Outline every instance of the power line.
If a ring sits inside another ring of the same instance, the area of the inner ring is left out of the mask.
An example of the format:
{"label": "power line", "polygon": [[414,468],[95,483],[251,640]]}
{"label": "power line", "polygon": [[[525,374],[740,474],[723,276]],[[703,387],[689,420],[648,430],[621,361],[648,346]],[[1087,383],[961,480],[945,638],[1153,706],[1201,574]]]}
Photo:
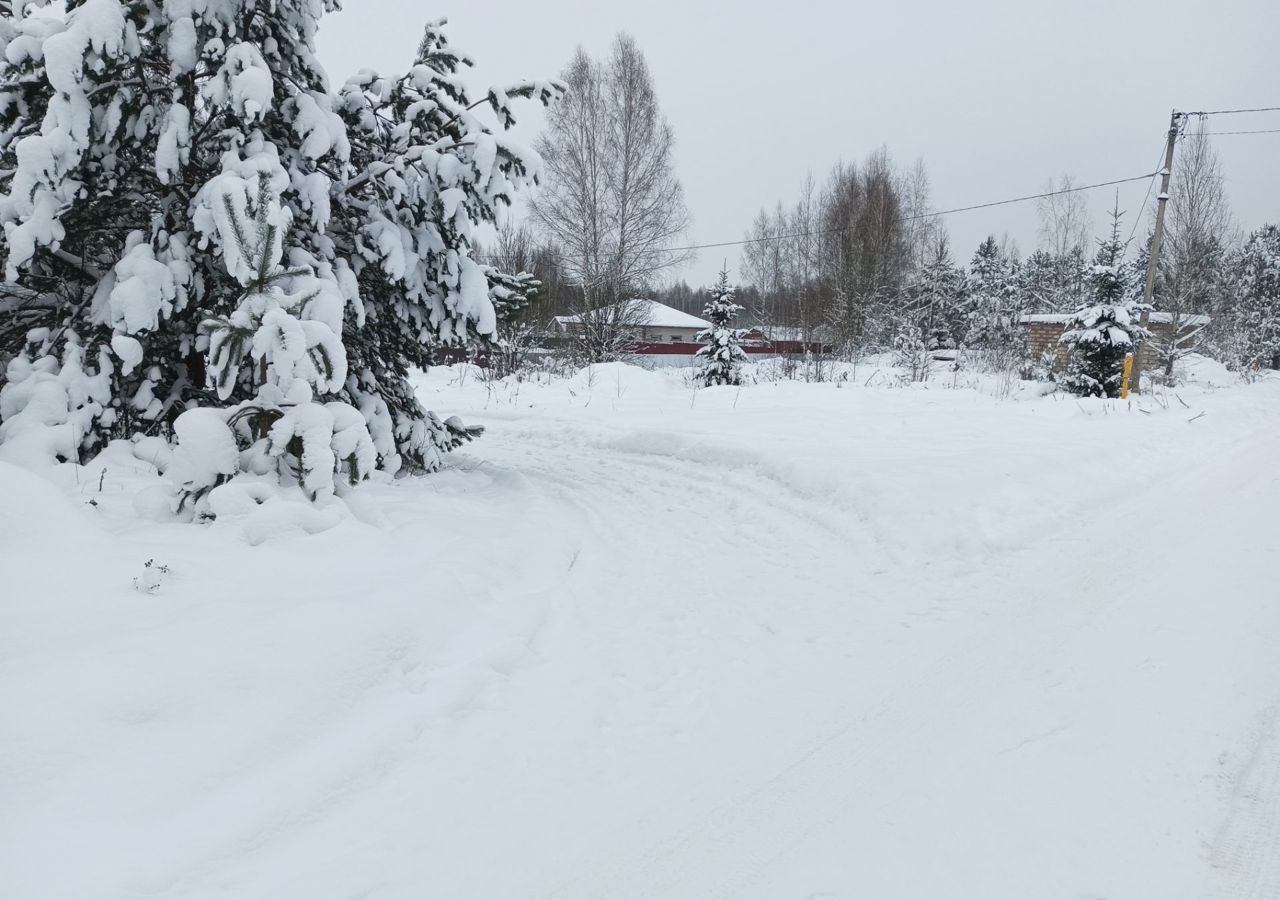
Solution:
{"label": "power line", "polygon": [[[935,218],[952,214],[996,207],[1067,194],[1150,179],[1162,173],[1156,172],[1110,181],[1072,187],[1002,200],[903,217],[903,222]],[[824,229],[758,238],[690,245],[651,251],[652,254],[675,253],[706,249],[712,249],[788,240],[803,237],[813,237],[844,233],[854,226],[844,226],[833,229]],[[492,261],[507,259],[503,256],[486,254],[482,258]],[[555,254],[560,258],[564,258],[564,254]]]}
{"label": "power line", "polygon": [[[1131,242],[1135,236],[1137,227],[1141,224],[1142,218],[1150,199],[1151,191],[1155,183],[1155,178],[1161,174],[1157,171],[1152,177],[1137,217],[1136,216],[1126,243]],[[1280,133],[1280,129],[1266,129],[1262,130],[1231,131],[1227,132],[1205,132],[1206,136],[1213,137],[1227,135],[1244,135]],[[1156,163],[1157,167],[1164,154],[1164,148],[1162,147]],[[1189,113],[1184,116],[1202,115],[1198,113]],[[1183,135],[1180,128],[1179,136],[1180,140]],[[1182,123],[1185,124],[1185,116]]]}
{"label": "power line", "polygon": [[[904,217],[903,221],[930,219],[952,214],[1009,205],[1071,193],[1153,179],[1162,173],[1158,170],[1148,174],[990,202]],[[744,246],[805,237],[817,237],[843,233],[853,226],[834,228],[747,239],[689,245],[652,251],[651,254],[688,252],[697,250]],[[1280,107],[1265,107],[1185,112],[1180,114],[1183,123],[1192,116],[1203,117],[1215,115],[1280,112]],[[1280,129],[1265,129],[1225,132],[1211,132],[1208,136],[1223,136],[1280,133]],[[1135,220],[1128,240],[1132,240],[1148,202],[1154,181],[1150,180],[1140,213]],[[484,255],[487,260],[502,260],[506,257],[494,255]]]}
{"label": "power line", "polygon": [[1280,129],[1265,129],[1263,130],[1229,131],[1230,132],[1206,132],[1207,136],[1211,137],[1237,135],[1246,135],[1267,134],[1280,133]]}
{"label": "power line", "polygon": [[[996,201],[903,217],[903,221],[911,221],[934,218],[957,213],[1007,205],[1071,193],[1128,183],[1148,179],[1160,173],[1156,172],[1133,177],[1057,190]],[[853,226],[845,226],[838,228],[804,232],[750,239],[693,245],[673,248],[663,252],[681,252],[695,250],[747,245],[803,237],[820,236],[842,233],[848,230]]]}
{"label": "power line", "polygon": [[[1141,221],[1150,198],[1152,189],[1155,183],[1155,178],[1162,173],[1158,170],[1150,177],[1147,191],[1137,216],[1135,217],[1131,232],[1127,239],[1126,244],[1132,241],[1136,233],[1136,229]],[[1155,165],[1159,166],[1165,152],[1165,147],[1162,146]]]}
{"label": "power line", "polygon": [[1280,112],[1280,107],[1270,107],[1268,108],[1257,108],[1235,109],[1203,111],[1184,112],[1180,115],[1187,116],[1202,116],[1273,112]]}

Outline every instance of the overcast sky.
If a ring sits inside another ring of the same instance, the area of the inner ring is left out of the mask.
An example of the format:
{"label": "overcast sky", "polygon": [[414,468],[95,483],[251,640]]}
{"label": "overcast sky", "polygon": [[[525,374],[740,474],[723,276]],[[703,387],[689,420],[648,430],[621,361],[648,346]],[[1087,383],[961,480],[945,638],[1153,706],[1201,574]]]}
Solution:
{"label": "overcast sky", "polygon": [[[346,10],[325,18],[320,38],[320,54],[336,83],[362,66],[401,72],[411,61],[425,18],[448,16],[451,41],[476,61],[475,89],[524,77],[556,77],[578,44],[601,56],[619,29],[634,34],[652,70],[661,104],[677,135],[677,164],[693,219],[690,244],[740,239],[761,206],[793,200],[806,170],[821,180],[836,160],[859,160],[883,143],[902,165],[923,157],[931,177],[934,207],[941,209],[1035,193],[1050,176],[1068,172],[1085,184],[1152,172],[1162,147],[1170,111],[1280,106],[1280,3],[1275,0],[1167,0],[952,2],[726,2],[647,0],[623,5],[582,0],[470,0],[443,5],[410,0],[346,0]],[[1221,137],[1216,141],[1235,213],[1244,228],[1280,220],[1280,133]],[[947,217],[957,261],[965,262],[985,234],[1009,232],[1026,254],[1036,243],[1034,203]],[[725,257],[736,271],[739,250],[706,251],[681,274],[696,286],[711,282]],[[1212,117],[1213,131],[1280,128],[1280,113]],[[1097,231],[1115,195],[1107,189],[1089,193]],[[1120,207],[1137,216],[1147,185],[1123,187]],[[530,105],[521,137],[541,120]]]}

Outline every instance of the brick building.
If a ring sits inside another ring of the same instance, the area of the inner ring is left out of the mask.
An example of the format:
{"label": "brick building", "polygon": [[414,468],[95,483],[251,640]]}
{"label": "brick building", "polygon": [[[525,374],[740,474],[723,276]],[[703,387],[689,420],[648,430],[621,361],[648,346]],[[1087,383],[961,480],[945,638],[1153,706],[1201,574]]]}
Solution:
{"label": "brick building", "polygon": [[[1026,355],[1030,361],[1039,361],[1046,353],[1054,356],[1053,371],[1060,372],[1065,370],[1068,362],[1068,351],[1059,340],[1072,316],[1068,314],[1038,314],[1021,316],[1020,322],[1026,329]],[[1171,341],[1176,326],[1181,341],[1188,341],[1209,323],[1209,317],[1202,315],[1183,315],[1175,327],[1172,313],[1155,311],[1150,313],[1148,328],[1162,344]],[[1154,348],[1149,342],[1139,348],[1141,368],[1148,373],[1158,366]]]}

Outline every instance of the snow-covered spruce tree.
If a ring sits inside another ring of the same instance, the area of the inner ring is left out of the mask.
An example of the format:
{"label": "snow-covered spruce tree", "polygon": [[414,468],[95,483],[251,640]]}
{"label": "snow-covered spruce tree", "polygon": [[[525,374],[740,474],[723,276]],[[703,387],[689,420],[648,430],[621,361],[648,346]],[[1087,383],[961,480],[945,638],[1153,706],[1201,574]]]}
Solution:
{"label": "snow-covered spruce tree", "polygon": [[1232,307],[1226,317],[1232,319],[1235,352],[1230,354],[1230,361],[1238,368],[1245,370],[1267,367],[1280,369],[1280,226],[1269,224],[1251,233],[1236,261]]}
{"label": "snow-covered spruce tree", "polygon": [[373,424],[379,453],[391,469],[404,462],[430,471],[440,465],[440,455],[477,432],[454,420],[441,421],[420,407],[404,374],[411,368],[430,365],[433,346],[456,346],[496,336],[496,321],[524,306],[538,285],[529,275],[511,276],[472,260],[474,234],[478,223],[496,224],[499,214],[536,176],[536,157],[491,131],[472,110],[485,104],[505,128],[515,124],[511,100],[531,97],[548,104],[564,91],[558,83],[525,81],[476,99],[468,94],[459,74],[471,62],[448,44],[441,21],[428,24],[413,67],[403,77],[385,78],[367,71],[349,80],[341,90],[337,111],[346,123],[351,147],[350,176],[337,192],[332,230],[339,254],[350,259],[360,298],[358,314],[348,321],[345,339],[351,360],[346,392]]}
{"label": "snow-covered spruce tree", "polygon": [[[534,175],[533,160],[486,128],[471,109],[486,103],[508,127],[512,97],[554,98],[558,85],[527,83],[472,101],[457,72],[466,63],[431,25],[413,69],[400,79],[362,73],[335,96],[313,51],[319,17],[336,2],[224,0],[206,3],[82,0],[57,13],[27,2],[3,9],[0,31],[6,58],[0,73],[0,217],[4,230],[0,336],[13,358],[0,391],[0,448],[24,444],[62,459],[81,459],[108,439],[146,434],[210,435],[209,426],[181,428],[184,411],[219,412],[243,458],[195,468],[218,482],[242,468],[271,465],[296,473],[313,497],[332,491],[334,473],[356,481],[375,464],[387,469],[438,466],[440,453],[472,433],[457,423],[443,423],[419,406],[406,380],[410,367],[429,364],[431,347],[491,335],[499,306],[519,305],[523,283],[471,260],[472,229],[494,217]],[[193,494],[213,486],[193,480],[182,486]]]}
{"label": "snow-covered spruce tree", "polygon": [[1017,304],[1022,313],[1057,313],[1065,311],[1057,305],[1058,295],[1056,289],[1056,271],[1057,265],[1053,256],[1042,248],[1034,252],[1024,260],[1018,271],[1016,286],[1018,297]]}
{"label": "snow-covered spruce tree", "polygon": [[928,380],[934,350],[956,348],[962,343],[966,325],[964,310],[966,281],[964,272],[952,262],[947,242],[940,239],[930,253],[929,260],[903,292],[899,308],[893,314],[892,346],[895,366],[902,370],[906,379],[914,382]]}
{"label": "snow-covered spruce tree", "polygon": [[1006,256],[993,236],[989,236],[977,249],[967,272],[964,294],[965,332],[964,345],[978,352],[987,366],[998,371],[1007,370],[1022,358],[1022,339],[1018,329],[1019,307],[1017,285],[1018,272],[1016,262]]}
{"label": "snow-covered spruce tree", "polygon": [[746,331],[732,327],[732,323],[741,312],[743,308],[735,302],[734,291],[729,285],[727,271],[721,270],[716,286],[710,292],[710,298],[704,306],[703,315],[711,323],[711,327],[698,333],[697,340],[704,345],[695,353],[700,382],[705,386],[724,385],[740,385],[742,381],[742,366],[747,360],[747,354],[740,344]]}
{"label": "snow-covered spruce tree", "polygon": [[1120,214],[1118,210],[1113,215],[1113,228],[1109,238],[1101,242],[1094,261],[1084,278],[1092,300],[1074,312],[1059,340],[1071,353],[1067,374],[1059,381],[1068,391],[1081,396],[1118,397],[1122,388],[1124,356],[1137,351],[1140,343],[1151,335],[1135,321],[1140,305],[1126,298],[1126,269],[1123,258],[1127,244],[1120,239]]}

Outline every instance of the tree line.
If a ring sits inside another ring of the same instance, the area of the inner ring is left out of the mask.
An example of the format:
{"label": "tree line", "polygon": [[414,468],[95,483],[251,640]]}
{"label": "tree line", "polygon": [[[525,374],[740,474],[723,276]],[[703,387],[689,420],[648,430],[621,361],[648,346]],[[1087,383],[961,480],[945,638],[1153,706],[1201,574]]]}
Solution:
{"label": "tree line", "polygon": [[[965,348],[976,362],[1003,367],[1021,360],[1020,318],[1031,313],[1074,313],[1094,302],[1093,283],[1100,247],[1124,270],[1125,302],[1138,303],[1143,299],[1150,241],[1149,221],[1138,239],[1109,235],[1095,242],[1085,196],[1069,176],[1050,181],[1038,205],[1038,246],[1025,257],[1008,237],[987,236],[965,262],[956,259],[943,220],[931,213],[928,176],[922,162],[902,168],[881,148],[859,165],[836,164],[820,188],[807,176],[794,203],[760,211],[747,233],[742,259],[742,275],[756,290],[754,313],[760,321],[784,324],[827,339],[847,355],[887,352],[901,347],[905,335],[917,335],[927,348]],[[1175,361],[1196,348],[1209,352],[1237,370],[1280,364],[1280,299],[1274,274],[1280,255],[1274,224],[1243,235],[1235,225],[1211,136],[1201,127],[1182,136],[1175,162],[1165,237],[1154,284],[1152,307],[1171,315],[1176,338],[1156,347],[1166,374],[1171,377]],[[1199,316],[1210,316],[1210,325],[1201,328]]]}
{"label": "tree line", "polygon": [[[1091,303],[1098,247],[1114,243],[1108,234],[1095,238],[1087,197],[1069,174],[1048,181],[1037,205],[1039,225],[1035,247],[1025,256],[1008,236],[989,236],[970,252],[957,251],[931,201],[930,177],[922,160],[904,166],[882,147],[859,162],[837,162],[821,180],[807,174],[792,201],[762,208],[745,233],[736,294],[744,322],[779,329],[849,357],[900,349],[905,340],[930,350],[957,348],[974,364],[1006,368],[1024,361],[1019,319],[1030,313],[1072,313]],[[570,315],[582,324],[578,339],[583,360],[606,358],[625,352],[630,298],[643,295],[697,315],[710,289],[672,278],[690,255],[673,248],[687,243],[688,215],[674,165],[675,137],[660,110],[651,74],[634,39],[620,34],[606,58],[595,59],[580,49],[560,77],[569,85],[569,100],[555,107],[537,146],[547,169],[526,221],[504,227],[490,252],[512,271],[530,271],[543,287],[522,316],[508,324],[508,339],[526,343],[556,315]],[[1279,362],[1277,298],[1269,292],[1274,227],[1243,235],[1235,225],[1211,136],[1202,127],[1183,134],[1177,150],[1166,234],[1153,292],[1153,308],[1172,314],[1177,339],[1156,348],[1169,378],[1178,359],[1194,349],[1208,351],[1236,369],[1247,370]],[[1118,248],[1127,302],[1141,302],[1152,223],[1135,210]],[[1201,329],[1199,316],[1210,316],[1211,325]]]}

